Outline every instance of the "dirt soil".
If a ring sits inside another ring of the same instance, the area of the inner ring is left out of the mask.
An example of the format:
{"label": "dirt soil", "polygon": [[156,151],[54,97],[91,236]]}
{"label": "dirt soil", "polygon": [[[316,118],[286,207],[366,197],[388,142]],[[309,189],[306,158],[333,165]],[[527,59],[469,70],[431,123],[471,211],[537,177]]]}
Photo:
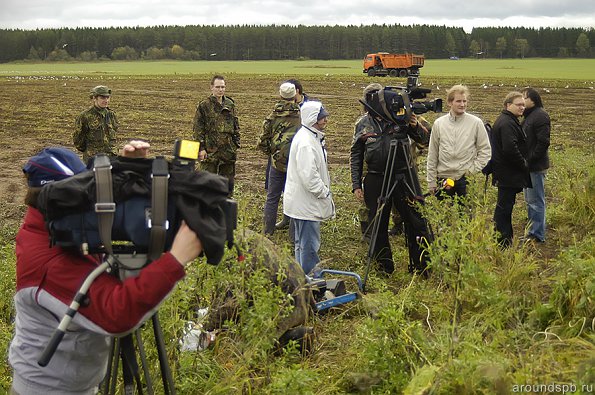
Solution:
{"label": "dirt soil", "polygon": [[[21,169],[28,158],[45,146],[60,145],[72,148],[72,136],[76,115],[91,105],[87,93],[95,85],[107,85],[114,91],[110,106],[118,115],[121,126],[119,136],[121,141],[137,137],[149,139],[155,155],[170,155],[175,138],[191,138],[192,120],[197,103],[209,94],[209,75],[192,77],[167,76],[146,78],[138,77],[1,77],[0,82],[0,212],[3,227],[13,227],[20,223],[24,210],[25,185]],[[533,81],[492,82],[465,77],[464,81],[472,91],[469,111],[493,122],[499,113],[504,96],[508,92],[529,84],[543,90],[544,101],[552,119],[552,149],[561,149],[570,145],[595,147],[595,138],[592,126],[595,122],[593,109],[594,97],[593,82]],[[232,75],[227,77],[227,94],[235,99],[239,112],[242,137],[242,146],[237,165],[237,184],[250,195],[262,197],[266,158],[254,148],[264,120],[276,101],[277,87],[284,77],[261,75]],[[371,81],[399,85],[404,83],[400,79],[339,76],[313,76],[300,79],[310,97],[322,100],[330,114],[327,137],[331,171],[348,171],[348,159],[354,123],[362,111],[358,102],[363,88]],[[445,88],[462,80],[433,78],[423,81],[423,86],[434,90],[429,96],[445,98]],[[428,112],[428,119],[433,120],[438,115]]]}

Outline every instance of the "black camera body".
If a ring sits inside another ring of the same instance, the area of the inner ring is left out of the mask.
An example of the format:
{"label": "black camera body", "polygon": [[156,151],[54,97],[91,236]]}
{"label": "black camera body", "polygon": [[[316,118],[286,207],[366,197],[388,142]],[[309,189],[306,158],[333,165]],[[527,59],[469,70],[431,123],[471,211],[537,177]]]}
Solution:
{"label": "black camera body", "polygon": [[404,126],[408,124],[411,118],[411,114],[423,114],[430,111],[435,112],[442,112],[442,99],[436,99],[428,101],[421,101],[421,99],[425,99],[432,90],[425,88],[420,88],[418,85],[419,74],[412,74],[408,78],[406,87],[397,87],[388,86],[381,90],[369,92],[366,96],[366,103],[362,102],[366,108],[389,122],[395,123],[400,126]]}

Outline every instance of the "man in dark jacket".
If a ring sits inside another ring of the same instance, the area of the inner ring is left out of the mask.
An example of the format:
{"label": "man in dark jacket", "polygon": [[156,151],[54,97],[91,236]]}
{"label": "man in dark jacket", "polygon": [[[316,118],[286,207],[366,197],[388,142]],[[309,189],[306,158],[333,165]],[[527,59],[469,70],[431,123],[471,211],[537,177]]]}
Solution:
{"label": "man in dark jacket", "polygon": [[531,178],[532,188],[524,188],[524,195],[527,206],[529,225],[527,239],[541,242],[545,241],[546,228],[545,213],[546,209],[544,183],[547,169],[549,168],[549,163],[548,148],[550,144],[550,118],[547,112],[543,108],[542,100],[539,93],[533,88],[527,87],[522,90],[525,104],[524,119],[522,127],[527,136],[528,154],[527,160]]}
{"label": "man in dark jacket", "polygon": [[[372,256],[386,273],[393,273],[394,265],[388,234],[389,217],[392,205],[396,206],[405,224],[407,243],[409,250],[409,271],[422,272],[426,266],[427,254],[423,253],[422,243],[429,239],[427,224],[411,203],[422,194],[415,165],[410,155],[410,138],[419,143],[427,143],[427,132],[414,114],[404,123],[399,124],[395,119],[384,118],[382,109],[375,110],[375,104],[389,101],[391,90],[381,90],[366,92],[366,102],[370,111],[359,119],[356,125],[351,149],[350,162],[353,193],[358,200],[364,202],[369,210],[367,222],[380,221],[377,234],[372,242],[373,246]],[[387,169],[392,141],[397,147],[393,167]],[[384,192],[392,191],[387,200],[379,203],[385,178],[388,185]],[[367,165],[367,171],[364,178],[364,164]],[[379,100],[382,94],[385,100]],[[382,212],[377,215],[378,208]]]}
{"label": "man in dark jacket", "polygon": [[497,203],[494,213],[494,218],[499,244],[504,247],[509,247],[512,242],[513,233],[512,222],[512,213],[515,202],[516,194],[520,192],[526,187],[530,188],[531,184],[527,162],[528,150],[526,136],[520,124],[519,119],[525,108],[523,96],[521,92],[509,92],[504,101],[504,109],[492,127],[492,146],[493,180],[498,189]]}

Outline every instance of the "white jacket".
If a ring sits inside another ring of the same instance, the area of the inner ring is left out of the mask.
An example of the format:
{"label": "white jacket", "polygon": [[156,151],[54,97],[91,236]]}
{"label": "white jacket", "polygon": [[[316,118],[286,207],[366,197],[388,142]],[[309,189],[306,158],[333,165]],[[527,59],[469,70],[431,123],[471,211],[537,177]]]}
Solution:
{"label": "white jacket", "polygon": [[330,176],[328,170],[324,145],[324,133],[312,127],[316,123],[322,104],[315,101],[307,101],[301,108],[301,116],[302,126],[295,135],[292,142],[289,155],[286,181],[283,198],[283,213],[292,218],[303,220],[320,221],[334,217],[335,213],[335,208],[330,189]]}

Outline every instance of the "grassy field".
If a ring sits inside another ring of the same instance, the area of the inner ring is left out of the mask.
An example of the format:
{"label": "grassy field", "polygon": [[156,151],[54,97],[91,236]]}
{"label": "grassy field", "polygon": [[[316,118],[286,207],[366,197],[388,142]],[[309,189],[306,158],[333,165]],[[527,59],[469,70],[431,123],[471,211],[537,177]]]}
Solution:
{"label": "grassy field", "polygon": [[[313,60],[299,61],[155,61],[133,62],[109,61],[90,63],[18,63],[0,64],[0,75],[10,76],[23,75],[41,76],[46,75],[83,75],[104,74],[116,76],[133,75],[185,75],[223,73],[235,73],[264,75],[268,74],[291,75],[343,75],[356,76],[362,74],[362,60],[333,60],[329,61]],[[472,77],[559,79],[568,80],[595,81],[595,59],[528,59],[463,59],[456,61],[427,59],[421,76],[452,76],[461,75]]]}
{"label": "grassy field", "polygon": [[[538,246],[519,242],[527,221],[524,202],[519,194],[514,214],[515,246],[502,252],[496,244],[491,220],[497,193],[491,186],[484,192],[484,178],[470,178],[471,217],[453,215],[453,208],[428,198],[425,212],[437,236],[430,249],[432,275],[426,280],[408,274],[406,247],[402,236],[390,238],[397,270],[387,278],[372,267],[366,294],[356,303],[309,320],[317,335],[312,352],[304,355],[291,348],[273,356],[275,325],[289,296],[269,286],[261,273],[247,273],[231,254],[217,268],[198,262],[159,310],[178,394],[495,394],[519,393],[521,386],[532,386],[530,393],[549,394],[547,384],[574,385],[577,393],[593,393],[595,370],[595,122],[593,99],[593,67],[566,80],[549,69],[550,79],[533,78],[535,73],[500,78],[485,71],[485,79],[454,70],[448,75],[429,75],[434,66],[429,60],[424,85],[434,90],[430,96],[444,97],[445,87],[461,81],[471,88],[470,111],[494,122],[507,92],[529,84],[539,89],[552,120],[552,165],[546,183],[548,242]],[[88,106],[87,91],[94,85],[107,83],[114,92],[111,104],[121,123],[120,138],[142,137],[151,140],[154,155],[170,155],[175,138],[190,136],[192,119],[198,101],[207,96],[210,72],[228,73],[228,94],[235,99],[239,112],[243,148],[239,151],[235,197],[240,204],[239,235],[246,230],[261,232],[266,159],[255,147],[262,123],[274,105],[280,80],[298,75],[309,95],[322,100],[330,115],[326,139],[337,217],[323,224],[321,257],[328,268],[365,273],[367,245],[360,240],[358,213],[360,207],[352,195],[348,159],[354,123],[362,111],[358,99],[368,82],[392,83],[390,78],[368,78],[359,72],[358,60],[350,68],[314,67],[345,62],[162,62],[75,64],[0,64],[0,143],[0,353],[5,356],[13,333],[15,277],[14,238],[23,215],[25,186],[21,169],[27,158],[49,145],[73,146],[71,138],[76,115]],[[243,286],[248,295],[242,302],[238,322],[231,322],[212,347],[202,352],[181,352],[179,345],[186,323],[229,285]],[[480,73],[487,63],[505,67],[509,61],[444,61],[441,68],[471,65]],[[5,357],[0,364],[0,393],[8,392],[11,370]],[[278,231],[272,238],[281,252],[290,253],[288,235]],[[423,157],[420,162],[420,180],[425,180]],[[155,360],[155,349],[148,347],[150,360]],[[549,61],[541,60],[534,67],[547,67]],[[440,114],[428,113],[431,122]]]}

